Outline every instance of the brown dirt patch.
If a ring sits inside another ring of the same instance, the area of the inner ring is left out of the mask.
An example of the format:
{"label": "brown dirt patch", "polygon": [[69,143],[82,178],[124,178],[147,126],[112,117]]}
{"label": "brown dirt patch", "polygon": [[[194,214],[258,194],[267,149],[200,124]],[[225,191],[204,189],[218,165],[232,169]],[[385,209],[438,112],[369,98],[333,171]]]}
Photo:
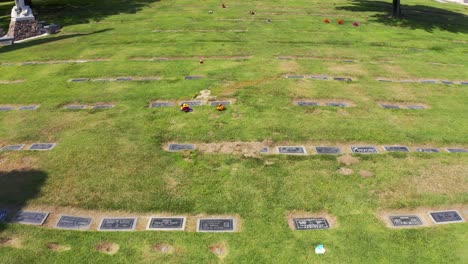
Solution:
{"label": "brown dirt patch", "polygon": [[0,237],[0,247],[9,247],[18,248],[22,248],[22,244],[20,239],[16,237]]}
{"label": "brown dirt patch", "polygon": [[108,242],[101,242],[96,246],[96,250],[102,253],[111,255],[115,254],[119,251],[120,247],[119,245],[114,243]]}
{"label": "brown dirt patch", "polygon": [[360,162],[359,158],[354,157],[348,154],[347,154],[345,155],[344,155],[337,157],[337,161],[342,164],[344,164],[348,166],[354,164],[356,164]]}
{"label": "brown dirt patch", "polygon": [[163,243],[159,243],[159,244],[154,245],[151,247],[153,252],[158,252],[166,254],[172,254],[174,251],[174,247],[171,245]]}
{"label": "brown dirt patch", "polygon": [[355,172],[352,169],[343,167],[341,168],[340,168],[337,172],[342,175],[348,176],[353,174]]}
{"label": "brown dirt patch", "polygon": [[228,255],[228,251],[227,247],[226,242],[223,241],[209,246],[209,251],[216,255],[217,256],[221,259],[223,259]]}
{"label": "brown dirt patch", "polygon": [[339,115],[344,116],[348,116],[349,114],[349,112],[343,109],[338,109],[337,112]]}
{"label": "brown dirt patch", "polygon": [[338,227],[338,225],[337,218],[327,212],[323,211],[317,212],[315,213],[303,211],[291,211],[286,213],[286,219],[288,223],[288,225],[290,229],[295,230],[295,227],[293,219],[296,218],[325,218],[329,224],[330,228],[334,228]]}
{"label": "brown dirt patch", "polygon": [[393,76],[397,76],[403,78],[411,77],[410,76],[410,75],[398,65],[390,64],[381,64],[380,66],[387,72],[391,74]]}
{"label": "brown dirt patch", "polygon": [[375,174],[369,171],[363,170],[362,169],[359,173],[359,175],[363,178],[367,178],[375,176],[373,175]]}
{"label": "brown dirt patch", "polygon": [[281,72],[286,73],[290,73],[299,72],[301,67],[300,66],[296,61],[292,60],[283,60],[281,61],[280,61],[279,65]]}
{"label": "brown dirt patch", "polygon": [[205,143],[197,144],[197,149],[201,151],[201,152],[212,153],[235,154],[259,154],[259,152],[265,145],[261,142],[220,142],[216,143]]}
{"label": "brown dirt patch", "polygon": [[[29,170],[37,168],[37,164],[38,158],[36,157],[22,157],[15,155],[10,155],[7,157],[1,157],[0,160],[0,171],[7,171],[20,170],[18,171],[25,170]],[[23,149],[27,147],[26,145]]]}
{"label": "brown dirt patch", "polygon": [[60,252],[71,250],[71,247],[69,246],[60,245],[56,243],[49,243],[46,245],[48,249],[53,251]]}

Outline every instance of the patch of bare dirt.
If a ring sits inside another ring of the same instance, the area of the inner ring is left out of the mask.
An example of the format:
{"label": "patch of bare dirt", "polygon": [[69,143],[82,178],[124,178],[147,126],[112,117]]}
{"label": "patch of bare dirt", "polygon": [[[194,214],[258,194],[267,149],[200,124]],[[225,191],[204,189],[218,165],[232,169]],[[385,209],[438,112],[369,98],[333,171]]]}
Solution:
{"label": "patch of bare dirt", "polygon": [[21,240],[19,238],[15,237],[0,237],[0,247],[9,247],[18,248],[22,248]]}
{"label": "patch of bare dirt", "polygon": [[227,256],[228,252],[226,242],[222,241],[224,242],[221,242],[214,244],[210,246],[209,247],[210,252],[211,252],[217,256],[219,257],[217,258],[223,259]]}
{"label": "patch of bare dirt", "polygon": [[111,255],[115,254],[119,251],[120,247],[119,245],[111,242],[101,242],[96,246],[96,250],[102,253]]}
{"label": "patch of bare dirt", "polygon": [[406,78],[410,77],[410,75],[398,65],[388,64],[381,64],[380,66],[387,72],[392,74],[392,76],[397,76],[402,78]]}
{"label": "patch of bare dirt", "polygon": [[339,115],[344,116],[348,116],[349,114],[349,112],[343,109],[338,109],[337,112]]}
{"label": "patch of bare dirt", "polygon": [[172,254],[174,251],[174,247],[171,245],[163,243],[160,243],[152,246],[152,251],[157,252],[163,253],[166,254]]}
{"label": "patch of bare dirt", "polygon": [[359,173],[359,175],[363,178],[367,178],[375,176],[373,175],[375,174],[369,171],[363,170],[362,169]]}
{"label": "patch of bare dirt", "polygon": [[360,162],[359,158],[354,157],[348,154],[347,154],[345,155],[344,155],[337,157],[337,161],[342,164],[344,164],[348,166],[354,164],[356,164]]}
{"label": "patch of bare dirt", "polygon": [[248,155],[258,154],[259,152],[265,145],[261,142],[220,142],[216,143],[202,143],[197,145],[197,147],[200,151],[208,153],[213,153],[234,154],[250,154]]}
{"label": "patch of bare dirt", "polygon": [[324,211],[316,212],[315,213],[302,211],[291,211],[286,213],[286,218],[290,229],[295,230],[295,225],[293,219],[296,218],[325,218],[329,224],[330,228],[336,228],[338,225],[337,218],[334,216]]}
{"label": "patch of bare dirt", "polygon": [[339,174],[347,176],[351,175],[355,172],[352,169],[343,167],[339,169],[338,172]]}
{"label": "patch of bare dirt", "polygon": [[18,171],[25,170],[29,170],[37,168],[37,164],[38,158],[36,157],[22,157],[10,155],[8,157],[4,157],[0,158],[0,171],[7,171],[20,170]]}
{"label": "patch of bare dirt", "polygon": [[49,243],[46,245],[48,249],[53,251],[60,252],[71,250],[71,247],[69,246],[62,245],[55,243]]}

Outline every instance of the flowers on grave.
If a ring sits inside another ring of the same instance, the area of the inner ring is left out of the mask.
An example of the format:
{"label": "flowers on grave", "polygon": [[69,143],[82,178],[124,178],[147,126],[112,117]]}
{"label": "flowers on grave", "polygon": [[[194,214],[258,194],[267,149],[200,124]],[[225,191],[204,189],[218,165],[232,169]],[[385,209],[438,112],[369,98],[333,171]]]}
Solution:
{"label": "flowers on grave", "polygon": [[336,22],[340,25],[343,25],[344,23],[345,22],[341,19],[340,19]]}
{"label": "flowers on grave", "polygon": [[353,26],[359,26],[358,22],[353,22]]}
{"label": "flowers on grave", "polygon": [[182,103],[180,108],[181,110],[182,111],[188,113],[186,112],[191,112],[193,111],[189,106],[188,104],[184,103]]}
{"label": "flowers on grave", "polygon": [[326,18],[322,21],[327,24],[331,22]]}
{"label": "flowers on grave", "polygon": [[217,109],[219,111],[224,111],[226,109],[223,104],[218,104]]}
{"label": "flowers on grave", "polygon": [[209,14],[213,14],[213,11],[211,10],[208,11]]}
{"label": "flowers on grave", "polygon": [[326,250],[323,244],[318,244],[320,245],[317,245],[315,249],[315,253],[320,255],[325,253],[326,251]]}

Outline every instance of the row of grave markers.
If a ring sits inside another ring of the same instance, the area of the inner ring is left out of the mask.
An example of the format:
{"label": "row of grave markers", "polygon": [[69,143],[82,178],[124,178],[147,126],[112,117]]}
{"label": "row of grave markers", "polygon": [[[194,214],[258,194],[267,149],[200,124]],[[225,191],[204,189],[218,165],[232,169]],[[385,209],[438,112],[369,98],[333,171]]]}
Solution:
{"label": "row of grave markers", "polygon": [[[308,155],[307,149],[303,146],[276,146],[276,154],[303,155]],[[352,153],[361,154],[375,154],[379,153],[375,146],[351,146],[350,149]],[[338,147],[324,146],[316,146],[315,148],[316,154],[337,154],[335,155],[343,154],[342,150]],[[182,144],[174,143],[168,145],[168,150],[174,152],[188,150],[195,150],[197,145],[191,144]],[[383,146],[387,152],[410,152],[410,148],[406,146]],[[441,151],[437,148],[416,148],[415,150],[416,152],[437,153]],[[458,148],[446,148],[445,150],[450,153],[464,153],[468,152],[468,149]],[[270,147],[265,147],[259,150],[260,153],[270,153]]]}
{"label": "row of grave markers", "polygon": [[[18,211],[8,222],[7,218],[10,210],[4,209],[0,209],[0,222],[7,222],[34,225],[42,226],[50,214],[49,212],[33,211]],[[228,217],[224,218],[197,218],[197,232],[233,232],[237,231],[235,218]],[[168,217],[164,216],[152,216],[149,220],[146,226],[146,230],[165,231],[185,231],[186,221],[187,217],[177,216]],[[97,231],[134,231],[139,219],[138,217],[101,217]],[[67,215],[60,215],[59,219],[53,227],[60,229],[79,230],[90,230],[93,219],[91,217],[87,217]]]}
{"label": "row of grave markers", "polygon": [[[162,79],[159,77],[117,77],[115,78],[73,78],[68,81],[71,82],[75,83],[88,82],[113,82],[120,81],[118,82],[139,81],[158,81]],[[184,79],[186,80],[190,80],[203,79],[204,77],[205,76],[195,75],[191,75],[189,76],[185,76]]]}
{"label": "row of grave markers", "polygon": [[[428,212],[430,217],[435,224],[444,224],[451,223],[464,222],[464,220],[460,214],[455,210],[450,210],[448,211],[432,211]],[[415,227],[423,225],[423,220],[417,215],[392,215],[388,217],[391,222],[392,226],[397,227]]]}
{"label": "row of grave markers", "polygon": [[[411,83],[432,84],[443,84],[450,85],[454,84],[463,85],[468,85],[468,81],[459,81],[437,80],[403,80],[381,79],[375,79],[376,81],[383,82],[407,83]],[[340,77],[324,75],[286,75],[285,78],[290,79],[304,79],[327,80],[332,80],[346,82],[351,82],[356,80],[350,77]]]}
{"label": "row of grave markers", "polygon": [[[322,103],[315,101],[296,101],[295,104],[299,106],[321,106],[342,107],[351,107],[351,105],[347,103],[343,102],[330,102]],[[388,109],[403,109],[405,108],[413,110],[426,109],[426,107],[422,105],[414,105],[402,106],[394,104],[379,104],[381,108]]]}
{"label": "row of grave markers", "polygon": [[56,145],[56,143],[32,143],[28,148],[24,148],[25,146],[25,144],[8,145],[1,148],[0,147],[0,152],[3,151],[19,151],[24,149],[27,150],[46,151],[52,150]]}
{"label": "row of grave markers", "polygon": [[[233,232],[238,231],[235,218],[197,218],[197,232]],[[186,221],[187,217],[176,216],[166,217],[152,216],[149,220],[146,226],[146,230],[161,231],[185,231]],[[0,222],[8,222],[42,226],[50,214],[49,212],[26,211],[20,211],[15,214],[10,221],[7,221],[9,211],[5,209],[0,209]],[[137,225],[138,217],[102,217],[98,226],[98,231],[134,231]],[[90,217],[85,217],[66,215],[61,215],[54,227],[59,229],[78,230],[89,230],[93,219]],[[294,230],[309,230],[330,229],[330,224],[326,218],[293,218]],[[463,217],[455,210],[447,211],[433,211],[427,212],[435,224],[442,224],[464,222]],[[417,215],[390,215],[389,219],[393,227],[415,227],[424,225],[422,219]]]}

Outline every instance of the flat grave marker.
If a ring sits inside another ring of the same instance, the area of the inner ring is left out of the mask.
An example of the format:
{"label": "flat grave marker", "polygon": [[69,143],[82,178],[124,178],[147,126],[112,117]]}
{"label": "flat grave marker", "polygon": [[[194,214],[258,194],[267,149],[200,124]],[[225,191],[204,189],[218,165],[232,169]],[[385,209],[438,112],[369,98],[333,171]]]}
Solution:
{"label": "flat grave marker", "polygon": [[137,217],[104,217],[102,219],[98,229],[100,231],[131,231],[135,229],[137,221]]}
{"label": "flat grave marker", "polygon": [[70,82],[86,82],[90,80],[90,78],[73,78],[75,79],[71,79]]}
{"label": "flat grave marker", "polygon": [[185,76],[185,80],[193,80],[205,78],[202,76]]}
{"label": "flat grave marker", "polygon": [[56,144],[54,143],[34,143],[27,149],[29,150],[46,151],[50,150],[54,148]]}
{"label": "flat grave marker", "polygon": [[306,151],[305,147],[301,146],[279,146],[278,145],[277,150],[279,154],[299,155],[307,155],[307,151]]}
{"label": "flat grave marker", "polygon": [[91,224],[92,218],[62,215],[58,221],[56,225],[56,228],[66,229],[79,230],[87,230],[89,229]]}
{"label": "flat grave marker", "polygon": [[43,225],[49,214],[49,212],[43,212],[23,211],[18,211],[14,217],[13,216],[12,222],[24,224],[39,225]]}
{"label": "flat grave marker", "polygon": [[195,145],[191,144],[169,144],[169,151],[178,151],[189,150],[193,150],[195,149]]}
{"label": "flat grave marker", "polygon": [[450,85],[455,83],[451,81],[441,81],[441,83],[445,84],[449,84]]}
{"label": "flat grave marker", "polygon": [[305,77],[301,75],[300,75],[291,75],[286,77],[289,79],[301,79]]}
{"label": "flat grave marker", "polygon": [[326,104],[327,106],[336,107],[347,107],[347,104],[338,102],[330,102]]}
{"label": "flat grave marker", "polygon": [[409,152],[409,148],[405,146],[384,146],[384,149],[389,152]]}
{"label": "flat grave marker", "polygon": [[16,145],[9,145],[4,147],[0,149],[0,151],[17,151],[21,150],[24,146],[24,144],[18,144]]}
{"label": "flat grave marker", "polygon": [[0,106],[0,112],[2,112],[14,110],[14,107],[8,106]]}
{"label": "flat grave marker", "polygon": [[114,107],[116,105],[110,104],[102,104],[98,105],[95,105],[91,108],[96,110],[99,109],[110,109]]}
{"label": "flat grave marker", "polygon": [[468,85],[468,81],[461,81],[460,84],[463,85]]}
{"label": "flat grave marker", "polygon": [[433,153],[437,153],[440,151],[436,148],[417,148],[416,151],[419,152]]}
{"label": "flat grave marker", "polygon": [[31,111],[35,110],[40,106],[38,105],[29,105],[27,106],[21,106],[20,105],[19,110],[27,110]]}
{"label": "flat grave marker", "polygon": [[377,149],[373,146],[352,146],[351,149],[353,153],[364,154],[369,154],[378,153]]}
{"label": "flat grave marker", "polygon": [[170,102],[152,102],[150,106],[151,108],[164,107],[171,107],[175,105],[174,103]]}
{"label": "flat grave marker", "polygon": [[343,77],[334,77],[333,80],[347,82],[352,82],[352,79],[351,78]]}
{"label": "flat grave marker", "polygon": [[324,80],[328,80],[329,78],[329,76],[322,76],[318,75],[314,75],[310,77],[311,79]]}
{"label": "flat grave marker", "polygon": [[234,232],[234,228],[235,222],[234,218],[199,218],[197,222],[197,232]]}
{"label": "flat grave marker", "polygon": [[212,106],[216,106],[220,104],[226,105],[230,105],[233,103],[230,101],[214,101],[210,102],[211,107]]}
{"label": "flat grave marker", "polygon": [[433,220],[436,224],[450,223],[455,222],[463,222],[464,220],[460,214],[455,210],[451,210],[449,211],[445,211],[429,212],[429,214]]}
{"label": "flat grave marker", "polygon": [[377,79],[377,81],[382,82],[394,82],[391,80],[381,79]]}
{"label": "flat grave marker", "polygon": [[5,209],[0,209],[0,223],[5,222],[8,216],[9,212],[9,210]]}
{"label": "flat grave marker", "polygon": [[170,231],[174,231],[179,230],[183,231],[185,228],[186,221],[186,217],[151,217],[148,223],[147,230],[153,230]]}
{"label": "flat grave marker", "polygon": [[385,109],[400,109],[400,107],[396,105],[381,104],[380,106]]}
{"label": "flat grave marker", "polygon": [[315,147],[317,154],[340,154],[341,152],[340,148],[336,147]]}
{"label": "flat grave marker", "polygon": [[88,106],[86,105],[70,105],[63,107],[68,110],[80,110],[88,108]]}
{"label": "flat grave marker", "polygon": [[394,216],[389,216],[390,219],[393,226],[397,227],[410,226],[419,226],[423,224],[421,220],[418,216],[412,215],[396,215]]}
{"label": "flat grave marker", "polygon": [[299,106],[319,106],[319,103],[318,102],[304,101],[299,101],[295,103]]}
{"label": "flat grave marker", "polygon": [[295,218],[293,219],[295,230],[311,230],[326,229],[330,228],[330,226],[328,222],[325,218]]}
{"label": "flat grave marker", "polygon": [[131,81],[134,79],[131,77],[120,77],[116,78],[116,81]]}
{"label": "flat grave marker", "polygon": [[422,80],[419,82],[424,83],[434,84],[438,82],[434,80]]}
{"label": "flat grave marker", "polygon": [[447,148],[446,150],[451,153],[464,153],[468,152],[468,150],[460,148]]}
{"label": "flat grave marker", "polygon": [[263,147],[260,151],[260,153],[268,153],[269,151],[269,147]]}
{"label": "flat grave marker", "polygon": [[416,105],[410,105],[406,107],[409,109],[417,110],[421,109],[425,109],[425,108],[424,106]]}
{"label": "flat grave marker", "polygon": [[201,106],[203,104],[202,101],[183,101],[179,103],[181,104],[180,105],[184,104],[188,104],[190,106]]}

